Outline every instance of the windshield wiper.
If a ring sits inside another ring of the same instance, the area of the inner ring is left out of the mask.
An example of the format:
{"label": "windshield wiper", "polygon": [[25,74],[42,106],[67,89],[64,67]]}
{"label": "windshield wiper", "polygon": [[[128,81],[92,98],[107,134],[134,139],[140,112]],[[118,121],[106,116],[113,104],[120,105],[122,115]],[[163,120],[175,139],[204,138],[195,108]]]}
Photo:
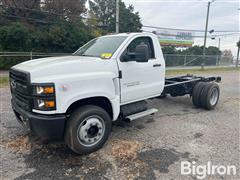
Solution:
{"label": "windshield wiper", "polygon": [[80,56],[93,57],[99,57],[97,56],[92,55],[80,54],[82,55],[78,55]]}

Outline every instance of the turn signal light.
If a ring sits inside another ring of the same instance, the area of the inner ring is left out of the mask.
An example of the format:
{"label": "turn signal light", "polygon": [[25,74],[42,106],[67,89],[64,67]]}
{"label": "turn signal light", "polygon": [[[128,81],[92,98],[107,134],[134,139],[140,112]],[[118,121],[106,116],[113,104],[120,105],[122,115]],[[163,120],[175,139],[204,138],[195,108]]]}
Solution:
{"label": "turn signal light", "polygon": [[54,87],[44,87],[44,94],[50,94],[54,93]]}
{"label": "turn signal light", "polygon": [[47,108],[51,108],[55,107],[55,101],[45,101],[45,105],[43,105]]}

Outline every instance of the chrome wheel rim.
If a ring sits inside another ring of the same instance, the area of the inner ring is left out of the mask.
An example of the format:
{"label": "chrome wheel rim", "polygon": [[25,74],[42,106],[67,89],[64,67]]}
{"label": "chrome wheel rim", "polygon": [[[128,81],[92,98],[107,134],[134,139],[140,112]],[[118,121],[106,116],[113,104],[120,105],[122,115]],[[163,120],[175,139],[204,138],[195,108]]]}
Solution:
{"label": "chrome wheel rim", "polygon": [[210,98],[210,103],[212,106],[216,104],[218,100],[219,93],[217,88],[214,88],[212,91]]}
{"label": "chrome wheel rim", "polygon": [[105,131],[105,127],[104,120],[100,117],[96,115],[95,116],[91,116],[83,120],[81,124],[79,125],[77,133],[79,143],[84,146],[93,146],[97,144],[103,137]]}

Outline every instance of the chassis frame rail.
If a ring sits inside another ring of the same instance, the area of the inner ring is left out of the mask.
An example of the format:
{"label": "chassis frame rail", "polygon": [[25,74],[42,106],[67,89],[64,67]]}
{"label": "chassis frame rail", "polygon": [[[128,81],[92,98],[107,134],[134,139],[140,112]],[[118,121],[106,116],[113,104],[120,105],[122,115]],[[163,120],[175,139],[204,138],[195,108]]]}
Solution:
{"label": "chassis frame rail", "polygon": [[165,85],[164,90],[162,94],[162,96],[169,94],[174,97],[177,96],[182,96],[188,94],[192,95],[193,87],[199,82],[221,82],[221,77],[217,76],[217,77],[212,76],[208,77],[197,76],[188,74],[188,75],[174,77],[168,78],[165,79]]}

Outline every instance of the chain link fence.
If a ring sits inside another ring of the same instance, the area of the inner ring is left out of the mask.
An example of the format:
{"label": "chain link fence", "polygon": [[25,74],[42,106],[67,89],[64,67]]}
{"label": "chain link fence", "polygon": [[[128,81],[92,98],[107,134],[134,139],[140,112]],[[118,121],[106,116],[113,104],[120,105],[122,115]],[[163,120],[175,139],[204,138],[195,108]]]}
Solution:
{"label": "chain link fence", "polygon": [[7,70],[12,66],[16,64],[20,63],[24,61],[41,58],[52,57],[56,57],[61,56],[72,55],[69,53],[50,53],[32,52],[0,52],[0,70]]}
{"label": "chain link fence", "polygon": [[[68,53],[49,53],[29,52],[0,52],[0,70],[7,70],[12,66],[21,62],[28,60],[47,57],[61,56],[72,55]],[[204,58],[203,55],[182,55],[168,54],[164,54],[164,57],[166,64],[167,67],[182,67],[201,66],[202,63]],[[231,56],[211,55],[206,55],[205,58],[205,65],[208,66],[232,66],[236,62],[236,58]]]}
{"label": "chain link fence", "polygon": [[[202,62],[203,64],[204,56],[202,55],[182,55],[168,54],[164,54],[164,57],[166,64],[167,67],[176,67],[181,66],[179,67],[192,66],[201,66]],[[205,58],[205,66],[230,66],[234,65],[235,59],[235,57],[230,56],[212,55],[206,55]]]}

